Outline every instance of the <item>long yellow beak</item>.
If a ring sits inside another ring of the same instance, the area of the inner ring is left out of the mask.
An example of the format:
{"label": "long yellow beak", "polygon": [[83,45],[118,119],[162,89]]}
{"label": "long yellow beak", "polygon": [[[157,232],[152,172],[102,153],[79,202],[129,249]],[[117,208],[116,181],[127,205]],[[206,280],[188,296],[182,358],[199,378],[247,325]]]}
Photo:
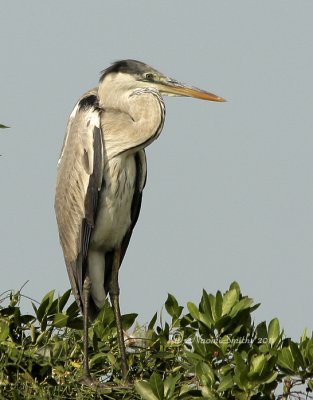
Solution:
{"label": "long yellow beak", "polygon": [[223,98],[209,92],[202,90],[198,88],[186,85],[171,79],[166,79],[168,80],[158,83],[158,89],[162,94],[170,96],[182,96],[191,97],[204,100],[219,102],[223,102],[227,101]]}

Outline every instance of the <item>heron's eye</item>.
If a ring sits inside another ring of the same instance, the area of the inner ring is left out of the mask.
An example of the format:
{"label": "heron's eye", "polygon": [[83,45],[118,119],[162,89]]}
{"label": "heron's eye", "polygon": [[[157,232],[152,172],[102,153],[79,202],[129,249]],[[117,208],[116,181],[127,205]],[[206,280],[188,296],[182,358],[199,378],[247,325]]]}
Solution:
{"label": "heron's eye", "polygon": [[145,79],[150,80],[148,81],[153,81],[154,79],[154,74],[150,73],[146,73],[145,75]]}

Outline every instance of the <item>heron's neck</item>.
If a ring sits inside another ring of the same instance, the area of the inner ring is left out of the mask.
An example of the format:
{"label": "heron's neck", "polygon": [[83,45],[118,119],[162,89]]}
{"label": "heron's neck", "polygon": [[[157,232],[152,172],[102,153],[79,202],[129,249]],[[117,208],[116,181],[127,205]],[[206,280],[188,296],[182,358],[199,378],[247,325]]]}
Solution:
{"label": "heron's neck", "polygon": [[135,85],[133,88],[130,81],[125,79],[123,73],[118,75],[110,75],[106,76],[104,80],[99,84],[98,92],[99,102],[100,108],[105,109],[113,109],[120,110],[126,112],[128,111],[128,97],[131,92],[135,89]]}
{"label": "heron's neck", "polygon": [[103,133],[104,145],[108,159],[127,151],[134,152],[149,145],[154,140],[158,137],[163,127],[165,112],[164,104],[159,92],[151,88],[132,88],[125,90],[125,82],[120,83],[106,78],[99,86],[98,93],[99,103],[101,110],[101,125]]}

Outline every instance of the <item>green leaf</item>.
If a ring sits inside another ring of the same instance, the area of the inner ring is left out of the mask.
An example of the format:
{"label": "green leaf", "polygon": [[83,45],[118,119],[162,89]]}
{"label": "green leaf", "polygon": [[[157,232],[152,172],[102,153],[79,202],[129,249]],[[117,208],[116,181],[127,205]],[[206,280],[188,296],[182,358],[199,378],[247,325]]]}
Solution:
{"label": "green leaf", "polygon": [[176,299],[173,295],[169,294],[168,293],[168,297],[165,303],[165,307],[169,315],[173,318],[179,318],[179,317],[181,314],[183,307],[180,307]]}
{"label": "green leaf", "polygon": [[21,313],[19,308],[17,307],[15,307],[14,310],[14,323],[19,326],[21,323]]}
{"label": "green leaf", "polygon": [[200,313],[200,320],[204,325],[210,329],[213,329],[214,327],[214,322],[211,316],[207,313],[206,314]]}
{"label": "green leaf", "polygon": [[226,375],[232,371],[233,371],[233,365],[232,363],[230,364],[226,364],[222,366],[218,369],[218,372],[219,376],[223,376]]}
{"label": "green leaf", "polygon": [[73,301],[67,309],[66,308],[66,313],[71,317],[69,318],[77,317],[80,311],[78,305],[76,301],[74,301],[74,303]]}
{"label": "green leaf", "polygon": [[216,295],[215,308],[215,321],[217,321],[221,318],[222,314],[222,309],[223,299],[222,295],[220,291],[217,291]]}
{"label": "green leaf", "polygon": [[155,323],[157,319],[157,312],[156,312],[149,323],[148,328],[148,330],[152,330],[154,327]]}
{"label": "green leaf", "polygon": [[280,327],[279,322],[277,318],[275,318],[270,321],[268,329],[268,337],[270,345],[273,346],[275,342],[279,339],[280,333]]}
{"label": "green leaf", "polygon": [[203,304],[203,314],[206,316],[211,317],[213,324],[214,324],[217,319],[215,311],[216,299],[212,294],[208,294],[205,292],[204,298],[205,300]]}
{"label": "green leaf", "polygon": [[189,399],[194,400],[187,395],[189,397],[185,397],[185,393],[186,394],[188,393],[190,389],[190,385],[186,384],[183,384],[181,387],[179,394],[179,400],[180,398],[183,399]]}
{"label": "green leaf", "polygon": [[195,352],[189,352],[189,351],[184,355],[189,363],[193,364],[199,361],[203,361],[203,357],[204,358],[202,355]]}
{"label": "green leaf", "polygon": [[240,353],[235,352],[234,354],[235,368],[234,382],[237,384],[240,389],[246,390],[249,384],[247,374],[248,374],[247,369],[245,362]]}
{"label": "green leaf", "polygon": [[263,377],[262,382],[262,384],[269,384],[273,382],[277,377],[278,376],[278,372],[276,370],[275,372],[271,371],[268,375],[269,376]]}
{"label": "green leaf", "polygon": [[279,366],[283,369],[288,371],[288,373],[294,373],[294,359],[292,355],[291,351],[289,347],[285,347],[281,349],[281,350],[278,354],[278,358],[277,362]]}
{"label": "green leaf", "polygon": [[218,331],[220,331],[224,332],[231,326],[233,321],[231,317],[227,315],[220,317],[219,321],[216,322],[215,327]]}
{"label": "green leaf", "polygon": [[211,309],[211,306],[215,307],[215,297],[210,294],[210,296],[204,289],[203,292],[201,300],[199,309],[202,313],[208,317],[214,322],[213,313]]}
{"label": "green leaf", "polygon": [[[98,353],[97,353],[91,357],[89,363],[90,361],[90,367],[94,366],[100,359],[102,363],[107,357],[107,354],[103,353],[104,352],[100,352]],[[112,363],[113,366],[116,361],[114,358],[114,363]]]}
{"label": "green leaf", "polygon": [[171,375],[170,375],[165,379],[164,384],[164,394],[165,398],[169,400],[173,399],[173,397],[175,390],[176,383],[180,380],[181,376],[181,374],[179,374],[174,377]]}
{"label": "green leaf", "polygon": [[152,390],[154,394],[157,398],[159,400],[163,400],[164,398],[164,385],[161,377],[158,373],[154,372],[153,372],[149,380],[150,385]]}
{"label": "green leaf", "polygon": [[95,323],[100,323],[105,326],[111,326],[115,324],[115,320],[113,311],[111,307],[106,303],[102,308],[96,319]]}
{"label": "green leaf", "polygon": [[0,124],[0,128],[2,129],[9,128],[9,127],[2,124]]}
{"label": "green leaf", "polygon": [[239,284],[235,281],[231,283],[229,290],[236,290],[238,296],[238,300],[241,295],[241,290]]}
{"label": "green leaf", "polygon": [[56,313],[54,317],[54,325],[58,328],[62,328],[66,326],[67,326],[67,322],[69,317],[67,314],[63,313]]}
{"label": "green leaf", "polygon": [[232,308],[232,309],[229,314],[230,316],[235,317],[239,312],[244,310],[250,307],[253,302],[253,300],[247,297],[242,299]]}
{"label": "green leaf", "polygon": [[251,363],[250,369],[251,373],[255,373],[258,375],[262,375],[264,367],[265,367],[266,363],[266,358],[264,354],[260,354],[262,355],[255,356],[252,358]]}
{"label": "green leaf", "polygon": [[240,353],[235,352],[234,354],[234,358],[236,369],[237,369],[239,373],[241,373],[246,370],[246,365]]}
{"label": "green leaf", "polygon": [[218,343],[218,345],[222,352],[222,354],[225,354],[226,356],[227,350],[231,342],[231,340],[230,336],[226,335],[225,335],[221,337],[220,336]]}
{"label": "green leaf", "polygon": [[58,310],[59,298],[54,299],[48,308],[47,311],[47,315],[50,316],[58,312]]}
{"label": "green leaf", "polygon": [[207,354],[206,347],[204,343],[200,340],[199,339],[198,337],[194,337],[194,339],[192,343],[193,344],[193,348],[194,354],[197,354],[201,356],[203,360],[205,358]]}
{"label": "green leaf", "polygon": [[51,305],[53,301],[55,290],[52,290],[48,292],[43,298],[41,302],[42,303],[46,301],[47,299],[50,305]]}
{"label": "green leaf", "polygon": [[45,313],[42,318],[41,317],[40,326],[42,331],[45,331],[47,327],[47,321],[48,323],[47,316]]}
{"label": "green leaf", "polygon": [[106,356],[110,363],[110,364],[115,366],[117,362],[116,359],[115,355],[114,355],[111,351],[107,353]]}
{"label": "green leaf", "polygon": [[[217,318],[218,319],[215,311],[216,301],[216,297],[211,294],[209,294],[207,298],[208,298],[210,306],[207,310],[208,315],[212,316],[213,321],[216,322]],[[207,301],[204,302],[205,306],[207,305]]]}
{"label": "green leaf", "polygon": [[235,304],[235,303],[239,301],[239,297],[238,292],[236,289],[231,289],[224,294],[223,298],[222,311],[222,315],[225,315],[229,313],[232,308]]}
{"label": "green leaf", "polygon": [[197,378],[200,380],[201,385],[207,386],[211,387],[214,383],[215,382],[215,378],[214,374],[212,370],[208,364],[204,362],[197,362],[195,370]]}
{"label": "green leaf", "polygon": [[58,298],[58,312],[62,312],[64,307],[66,304],[71,294],[71,289],[67,290],[62,296]]}
{"label": "green leaf", "polygon": [[9,335],[10,330],[9,327],[9,322],[6,320],[0,320],[0,342],[5,341]]}
{"label": "green leaf", "polygon": [[307,340],[308,339],[307,332],[307,328],[305,328],[302,334],[300,339],[300,343],[301,343]]}
{"label": "green leaf", "polygon": [[[205,386],[204,385],[201,389],[201,393],[202,397],[203,398],[207,400],[218,400],[218,397],[216,396],[216,392],[215,390],[211,390],[209,387]],[[188,397],[188,399],[198,399],[199,397],[197,396],[195,397]]]}
{"label": "green leaf", "polygon": [[144,400],[158,400],[158,397],[155,396],[150,385],[147,381],[138,381],[136,382],[135,383],[135,389],[139,395],[141,395]]}
{"label": "green leaf", "polygon": [[43,317],[48,313],[50,306],[53,303],[54,289],[46,294],[42,300],[40,305],[38,308],[37,313],[37,317],[39,322],[42,322]]}
{"label": "green leaf", "polygon": [[71,328],[77,330],[82,330],[83,328],[83,318],[81,317],[71,318],[71,316],[68,320],[67,325],[68,328]]}
{"label": "green leaf", "polygon": [[262,340],[257,341],[257,343],[264,343],[266,339],[267,342],[268,337],[267,326],[266,328],[266,323],[267,322],[263,321],[256,327],[257,339],[264,339],[264,341]]}
{"label": "green leaf", "polygon": [[299,348],[297,344],[291,341],[290,344],[289,344],[292,355],[295,361],[296,367],[305,369],[305,364],[301,353]]}
{"label": "green leaf", "polygon": [[203,360],[209,358],[207,357],[211,357],[213,353],[220,353],[221,351],[220,347],[216,344],[215,338],[210,338],[198,336],[195,336],[192,343],[194,352],[195,353],[201,356]]}
{"label": "green leaf", "polygon": [[188,302],[187,305],[188,310],[191,315],[195,320],[199,321],[200,319],[200,314],[199,310],[194,303],[190,302]]}
{"label": "green leaf", "polygon": [[124,330],[128,330],[134,323],[136,318],[137,318],[138,314],[134,313],[129,313],[131,314],[126,314],[122,316],[122,320],[123,328]]}
{"label": "green leaf", "polygon": [[156,353],[153,356],[154,358],[166,360],[173,359],[175,358],[175,354],[172,353],[167,351],[160,351]]}
{"label": "green leaf", "polygon": [[223,392],[233,387],[234,385],[234,383],[233,378],[231,373],[230,373],[225,376],[222,377],[219,385],[217,389],[219,392]]}
{"label": "green leaf", "polygon": [[309,365],[313,365],[313,336],[310,340],[306,340],[306,342],[302,344],[301,343],[302,350],[301,352]]}
{"label": "green leaf", "polygon": [[32,322],[34,323],[36,321],[36,317],[33,316],[28,314],[24,314],[26,315],[22,315],[20,321],[21,319],[21,324],[23,324],[27,325]]}
{"label": "green leaf", "polygon": [[59,358],[63,351],[64,351],[65,346],[65,341],[56,341],[53,345],[52,349],[52,353],[53,357],[58,358]]}
{"label": "green leaf", "polygon": [[46,332],[41,332],[36,339],[36,345],[41,345],[41,343],[47,341],[45,340],[46,338]]}
{"label": "green leaf", "polygon": [[34,303],[35,302],[31,302],[31,303],[37,317],[38,312],[38,309]]}

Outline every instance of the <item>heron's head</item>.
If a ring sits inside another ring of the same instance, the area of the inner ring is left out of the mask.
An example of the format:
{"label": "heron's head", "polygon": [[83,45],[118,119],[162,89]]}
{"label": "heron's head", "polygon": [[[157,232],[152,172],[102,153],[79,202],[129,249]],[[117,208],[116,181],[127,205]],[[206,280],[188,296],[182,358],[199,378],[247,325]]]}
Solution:
{"label": "heron's head", "polygon": [[186,85],[168,77],[146,64],[135,60],[123,60],[114,63],[110,67],[103,71],[100,80],[100,84],[106,81],[114,84],[121,89],[125,91],[132,90],[139,88],[153,88],[159,91],[161,95],[174,96],[181,96],[192,97],[200,99],[221,102],[226,100],[213,94],[191,86]]}

